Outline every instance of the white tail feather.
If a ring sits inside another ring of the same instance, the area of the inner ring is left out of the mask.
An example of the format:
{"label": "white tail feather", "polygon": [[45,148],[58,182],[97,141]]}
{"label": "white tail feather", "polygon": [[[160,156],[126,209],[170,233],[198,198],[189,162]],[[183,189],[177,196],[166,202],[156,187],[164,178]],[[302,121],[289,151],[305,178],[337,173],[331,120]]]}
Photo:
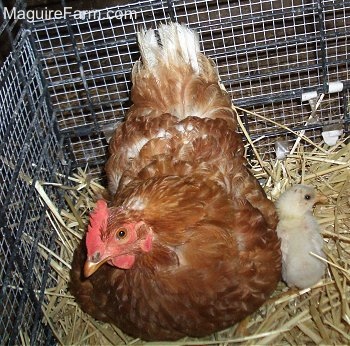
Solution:
{"label": "white tail feather", "polygon": [[158,42],[154,28],[146,31],[142,30],[138,35],[138,39],[143,65],[149,69],[153,69],[156,68],[160,61],[167,64],[182,63],[190,64],[195,72],[199,73],[199,66],[197,56],[200,50],[199,47],[199,41],[197,33],[184,26],[177,23],[172,23],[170,24],[160,25],[158,29],[160,44]]}
{"label": "white tail feather", "polygon": [[157,38],[153,29],[151,29],[146,31],[142,30],[138,33],[138,37],[137,35],[140,50],[143,62],[144,65],[150,67],[148,68],[152,68],[156,65],[158,56],[160,51],[160,48],[157,41]]}

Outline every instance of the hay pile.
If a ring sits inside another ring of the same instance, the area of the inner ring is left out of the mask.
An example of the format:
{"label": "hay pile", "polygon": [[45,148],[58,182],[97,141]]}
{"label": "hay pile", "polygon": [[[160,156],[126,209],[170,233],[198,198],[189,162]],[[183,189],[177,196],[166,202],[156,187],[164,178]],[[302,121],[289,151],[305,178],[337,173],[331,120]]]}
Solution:
{"label": "hay pile", "polygon": [[[304,151],[303,140],[297,142],[294,153],[283,161],[273,160],[264,163],[260,158],[250,163],[255,176],[264,183],[265,191],[273,201],[290,185],[300,183],[313,185],[328,198],[328,204],[316,207],[315,214],[320,224],[325,242],[328,266],[326,277],[313,288],[299,291],[289,289],[281,282],[271,298],[255,313],[231,328],[199,340],[188,338],[173,343],[147,343],[130,338],[114,326],[98,322],[80,310],[67,289],[70,265],[73,252],[85,231],[89,212],[94,207],[94,195],[103,189],[96,180],[90,180],[86,172],[80,169],[70,178],[74,187],[60,186],[66,190],[65,198],[68,208],[59,214],[54,205],[49,205],[51,212],[49,216],[58,234],[59,253],[51,253],[51,269],[57,273],[57,284],[46,289],[46,300],[42,307],[46,321],[62,345],[117,345],[130,344],[213,345],[240,344],[244,345],[263,344],[293,345],[308,344],[350,344],[350,338],[350,197],[350,144],[346,144],[346,138],[342,138],[335,146],[329,147],[323,143],[314,144],[312,150]],[[43,256],[47,257],[51,251],[43,247],[39,250]],[[254,145],[248,138],[248,145]]]}

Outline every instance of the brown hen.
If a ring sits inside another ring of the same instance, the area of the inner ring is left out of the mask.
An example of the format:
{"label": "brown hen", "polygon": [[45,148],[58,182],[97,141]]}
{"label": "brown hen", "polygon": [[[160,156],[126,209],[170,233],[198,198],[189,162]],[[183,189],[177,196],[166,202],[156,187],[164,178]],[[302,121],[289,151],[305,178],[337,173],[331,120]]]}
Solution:
{"label": "brown hen", "polygon": [[147,340],[172,340],[187,336],[200,337],[228,327],[254,311],[270,296],[280,279],[281,259],[279,242],[275,232],[277,220],[274,207],[246,166],[241,138],[237,133],[237,114],[232,110],[229,95],[219,87],[217,72],[212,62],[199,52],[198,37],[194,32],[177,23],[158,27],[158,38],[154,30],[142,31],[138,37],[142,60],[135,64],[132,74],[133,87],[131,97],[133,103],[123,124],[117,128],[109,145],[110,157],[106,166],[110,196],[109,202],[98,200],[96,210],[92,214],[87,235],[75,253],[72,265],[70,289],[82,309],[97,319],[115,324],[128,334]]}

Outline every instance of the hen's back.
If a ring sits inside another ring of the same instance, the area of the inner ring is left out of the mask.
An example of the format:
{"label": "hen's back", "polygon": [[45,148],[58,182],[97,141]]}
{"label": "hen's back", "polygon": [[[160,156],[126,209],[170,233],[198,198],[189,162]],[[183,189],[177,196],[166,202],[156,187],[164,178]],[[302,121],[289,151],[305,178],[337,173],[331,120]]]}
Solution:
{"label": "hen's back", "polygon": [[183,26],[174,24],[160,26],[158,31],[150,30],[139,33],[138,38],[142,59],[135,64],[132,74],[133,84],[131,98],[133,105],[128,113],[125,123],[117,129],[110,143],[111,158],[106,166],[110,181],[110,186],[112,193],[136,177],[154,175],[164,175],[170,169],[172,174],[178,175],[199,173],[204,174],[214,167],[211,166],[223,160],[231,161],[235,157],[243,157],[243,148],[241,138],[236,132],[236,116],[227,93],[220,88],[218,75],[213,63],[199,52],[199,41],[196,33]]}
{"label": "hen's back", "polygon": [[128,112],[126,121],[116,131],[110,142],[110,158],[107,163],[106,170],[109,181],[109,187],[112,197],[132,180],[172,175],[182,176],[189,175],[196,176],[216,182],[235,200],[247,201],[262,212],[270,226],[275,228],[277,220],[274,208],[256,180],[247,169],[241,136],[237,132],[237,115],[232,107],[230,97],[219,85],[219,79],[214,63],[199,52],[199,42],[197,34],[184,26],[175,23],[168,25],[161,25],[158,30],[141,31],[138,36],[142,60],[135,64],[132,75],[133,84],[131,98],[133,105]]}

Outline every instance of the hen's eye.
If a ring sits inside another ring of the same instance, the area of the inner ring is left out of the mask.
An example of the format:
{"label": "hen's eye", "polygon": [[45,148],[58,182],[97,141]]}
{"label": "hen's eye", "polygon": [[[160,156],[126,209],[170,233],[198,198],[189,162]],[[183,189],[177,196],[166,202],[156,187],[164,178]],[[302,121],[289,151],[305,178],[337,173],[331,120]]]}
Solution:
{"label": "hen's eye", "polygon": [[117,240],[118,239],[122,239],[126,237],[127,233],[127,229],[123,227],[124,228],[119,228],[116,233]]}
{"label": "hen's eye", "polygon": [[303,197],[307,200],[310,200],[311,196],[307,194],[308,195],[306,195]]}

